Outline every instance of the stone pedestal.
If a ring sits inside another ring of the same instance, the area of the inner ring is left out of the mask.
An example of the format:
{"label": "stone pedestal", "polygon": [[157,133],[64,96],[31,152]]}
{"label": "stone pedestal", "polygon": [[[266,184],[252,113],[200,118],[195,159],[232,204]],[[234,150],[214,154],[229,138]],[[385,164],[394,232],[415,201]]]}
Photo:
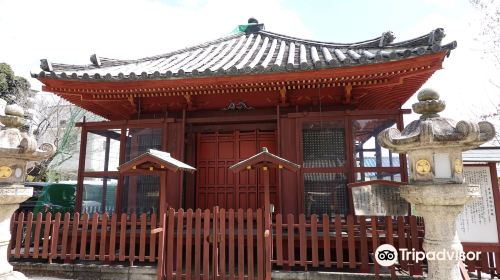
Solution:
{"label": "stone pedestal", "polygon": [[22,273],[14,272],[12,267],[8,262],[7,257],[9,241],[11,240],[10,229],[10,220],[13,213],[18,207],[20,203],[32,196],[33,189],[18,185],[12,185],[14,186],[0,187],[0,280],[9,279],[27,279]]}
{"label": "stone pedestal", "polygon": [[463,248],[459,239],[456,226],[456,219],[466,203],[480,196],[479,186],[472,186],[465,184],[437,184],[435,185],[409,185],[401,188],[401,196],[411,203],[415,205],[416,215],[423,217],[425,222],[425,235],[423,245],[423,249],[427,254],[431,253],[436,259],[427,259],[428,267],[428,280],[462,280],[459,268],[460,257],[463,251]]}

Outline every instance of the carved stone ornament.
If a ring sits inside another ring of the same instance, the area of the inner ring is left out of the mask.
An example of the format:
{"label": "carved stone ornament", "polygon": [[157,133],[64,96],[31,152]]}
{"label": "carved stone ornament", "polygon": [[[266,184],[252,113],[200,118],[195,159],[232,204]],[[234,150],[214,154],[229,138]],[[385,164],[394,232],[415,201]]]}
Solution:
{"label": "carved stone ornament", "polygon": [[431,170],[431,166],[429,162],[430,161],[424,160],[426,159],[421,159],[416,162],[416,169],[419,174],[426,174],[430,172]]}
{"label": "carved stone ornament", "polygon": [[459,159],[455,159],[454,162],[454,168],[456,173],[461,174],[463,171],[463,164],[461,160]]}
{"label": "carved stone ornament", "polygon": [[9,178],[12,174],[12,169],[10,167],[6,166],[1,166],[0,169],[0,178]]}

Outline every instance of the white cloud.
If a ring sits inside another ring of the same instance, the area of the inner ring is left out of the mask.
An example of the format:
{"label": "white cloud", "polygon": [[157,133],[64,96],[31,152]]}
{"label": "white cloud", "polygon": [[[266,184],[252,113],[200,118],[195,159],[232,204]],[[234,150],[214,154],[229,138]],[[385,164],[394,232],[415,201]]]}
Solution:
{"label": "white cloud", "polygon": [[426,3],[434,5],[440,8],[448,9],[452,9],[456,7],[457,5],[458,0],[424,0]]}
{"label": "white cloud", "polygon": [[[279,0],[263,0],[245,1],[223,0],[210,1],[204,0],[180,0],[175,5],[156,0],[94,0],[78,1],[56,0],[24,0],[14,1],[0,0],[0,24],[3,39],[0,43],[0,61],[4,61],[12,65],[17,75],[28,77],[30,70],[39,71],[39,59],[46,58],[53,62],[88,64],[90,54],[95,53],[104,57],[129,59],[159,54],[219,37],[230,32],[239,24],[244,24],[249,17],[254,17],[266,25],[267,30],[294,36],[314,39],[297,12],[286,7],[286,2]],[[406,39],[422,35],[437,27],[444,27],[447,34],[445,41],[458,40],[458,46],[444,62],[444,69],[436,73],[425,86],[431,86],[437,89],[449,105],[444,115],[456,118],[471,118],[494,110],[494,105],[500,103],[498,88],[492,87],[488,80],[496,73],[493,67],[481,59],[483,49],[474,39],[479,27],[470,24],[477,15],[473,13],[473,9],[467,6],[470,13],[459,19],[451,9],[448,14],[430,13],[406,32],[398,33],[398,38]],[[456,0],[442,0],[435,4],[459,9],[458,5],[470,5]],[[408,108],[416,100],[414,96],[404,107]],[[40,88],[40,83],[31,80],[36,90]]]}
{"label": "white cloud", "polygon": [[[438,27],[443,27],[447,35],[444,40],[445,43],[455,39],[459,46],[451,52],[450,57],[446,58],[443,64],[443,69],[436,72],[423,87],[432,87],[440,93],[442,99],[447,102],[447,108],[441,115],[456,119],[476,119],[481,115],[493,112],[500,102],[499,89],[491,84],[490,79],[498,73],[491,61],[483,59],[484,48],[476,40],[480,25],[476,24],[478,15],[471,7],[467,15],[459,20],[449,15],[437,14],[429,14],[407,32],[421,34]],[[403,107],[409,108],[417,101],[415,94]],[[407,123],[418,116],[413,115],[405,118]]]}
{"label": "white cloud", "polygon": [[[208,1],[198,0],[184,0],[175,5],[169,5],[159,1],[147,0],[110,0],[106,1],[94,0],[79,1],[53,0],[42,1],[34,0],[7,1],[0,0],[0,22],[2,38],[8,38],[0,43],[0,60],[9,63],[14,69],[17,75],[28,77],[30,70],[39,71],[39,59],[47,58],[52,62],[88,64],[90,55],[96,53],[103,57],[130,59],[160,54],[220,37],[229,33],[239,24],[244,24],[249,17],[254,17],[274,31],[292,35],[309,37],[309,33],[296,13],[286,8],[280,0],[233,1],[229,0]],[[39,90],[40,84],[36,80],[31,80],[35,88]]]}

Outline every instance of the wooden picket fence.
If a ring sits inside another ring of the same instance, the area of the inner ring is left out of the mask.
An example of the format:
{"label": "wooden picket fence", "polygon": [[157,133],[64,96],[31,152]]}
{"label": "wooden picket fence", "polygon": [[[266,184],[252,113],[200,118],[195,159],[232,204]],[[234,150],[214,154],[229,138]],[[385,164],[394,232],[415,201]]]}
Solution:
{"label": "wooden picket fence", "polygon": [[166,219],[167,223],[164,266],[159,273],[163,275],[162,279],[173,279],[173,275],[178,279],[214,279],[218,278],[241,279],[264,279],[264,257],[263,250],[264,246],[263,237],[264,233],[263,220],[263,211],[259,209],[255,210],[249,209],[227,210],[214,208],[212,212],[207,209],[203,211],[199,209],[193,212],[190,208],[185,213],[182,209],[178,211],[169,210]]}
{"label": "wooden picket fence", "polygon": [[[388,273],[395,279],[398,271],[421,276],[425,268],[424,264],[401,260],[399,265],[388,268],[379,267],[374,260],[375,249],[381,244],[392,244],[397,248],[421,250],[424,228],[422,220],[415,217],[402,217],[328,216],[283,215],[279,214],[273,215],[269,237],[267,237],[263,210],[221,209],[170,210],[162,217],[130,214],[114,215],[98,214],[48,214],[18,213],[12,217],[11,228],[12,238],[9,253],[9,259],[45,260],[51,262],[93,261],[107,263],[158,264],[159,279],[216,279],[220,278],[239,279],[265,279],[268,262],[272,264],[272,270],[306,270],[359,272],[372,273],[376,276]],[[479,261],[466,263],[469,270],[494,276],[499,268],[495,264],[495,252],[484,250]],[[271,238],[272,254],[268,257],[265,252],[266,238]]]}
{"label": "wooden picket fence", "polygon": [[49,212],[43,216],[41,212],[35,215],[31,212],[26,214],[22,212],[13,215],[11,222],[11,249],[8,253],[9,258],[45,259],[49,262],[57,260],[66,261],[83,260],[117,262],[127,262],[132,265],[136,262],[156,262],[158,258],[157,249],[157,235],[151,233],[151,230],[157,227],[157,217],[153,213],[149,219],[145,213],[139,216],[123,214],[119,216],[113,213],[110,218],[107,214],[100,215],[96,213],[90,216],[86,212],[82,215],[76,213],[72,216],[68,213],[63,214],[59,213],[53,215]]}
{"label": "wooden picket fence", "polygon": [[[406,261],[401,261],[399,267],[390,267],[388,271],[382,271],[381,267],[374,261],[374,253],[377,247],[382,244],[390,244],[398,248],[421,250],[424,229],[423,224],[414,217],[371,217],[348,215],[344,217],[339,215],[332,217],[323,214],[321,218],[313,214],[308,220],[302,213],[298,218],[298,223],[283,223],[283,217],[278,213],[273,224],[274,238],[274,249],[275,253],[272,262],[280,267],[295,266],[301,266],[305,270],[311,268],[333,268],[366,273],[371,272],[379,276],[381,272],[395,274],[397,269],[405,270],[411,275],[422,275],[423,264]],[[293,215],[287,215],[287,221],[294,221]]]}

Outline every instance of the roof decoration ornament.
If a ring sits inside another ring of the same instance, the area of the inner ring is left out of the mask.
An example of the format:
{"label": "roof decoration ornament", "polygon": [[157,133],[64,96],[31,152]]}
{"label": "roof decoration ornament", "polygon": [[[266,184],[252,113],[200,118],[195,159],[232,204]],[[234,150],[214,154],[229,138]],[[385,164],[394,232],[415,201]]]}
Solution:
{"label": "roof decoration ornament", "polygon": [[48,72],[52,72],[53,70],[52,64],[46,59],[41,59],[40,62],[40,68],[44,71]]}
{"label": "roof decoration ornament", "polygon": [[258,20],[256,18],[252,17],[250,18],[249,18],[246,25],[238,25],[238,28],[237,26],[236,31],[241,32],[245,32],[246,34],[255,33],[265,29],[264,26],[264,24],[259,24]]}
{"label": "roof decoration ornament", "polygon": [[430,33],[429,38],[429,45],[440,45],[442,40],[446,35],[443,28],[437,28]]}
{"label": "roof decoration ornament", "polygon": [[101,62],[99,56],[98,58],[97,54],[93,54],[90,56],[90,60],[93,65],[97,67],[100,67],[101,66]]}
{"label": "roof decoration ornament", "polygon": [[388,45],[393,42],[396,37],[392,31],[388,31],[383,33],[382,34],[380,38],[379,45],[377,46],[382,47],[383,47]]}
{"label": "roof decoration ornament", "polygon": [[247,101],[231,101],[228,105],[228,106],[223,108],[222,110],[227,111],[236,111],[249,110],[254,109],[254,108],[250,106],[245,102]]}

